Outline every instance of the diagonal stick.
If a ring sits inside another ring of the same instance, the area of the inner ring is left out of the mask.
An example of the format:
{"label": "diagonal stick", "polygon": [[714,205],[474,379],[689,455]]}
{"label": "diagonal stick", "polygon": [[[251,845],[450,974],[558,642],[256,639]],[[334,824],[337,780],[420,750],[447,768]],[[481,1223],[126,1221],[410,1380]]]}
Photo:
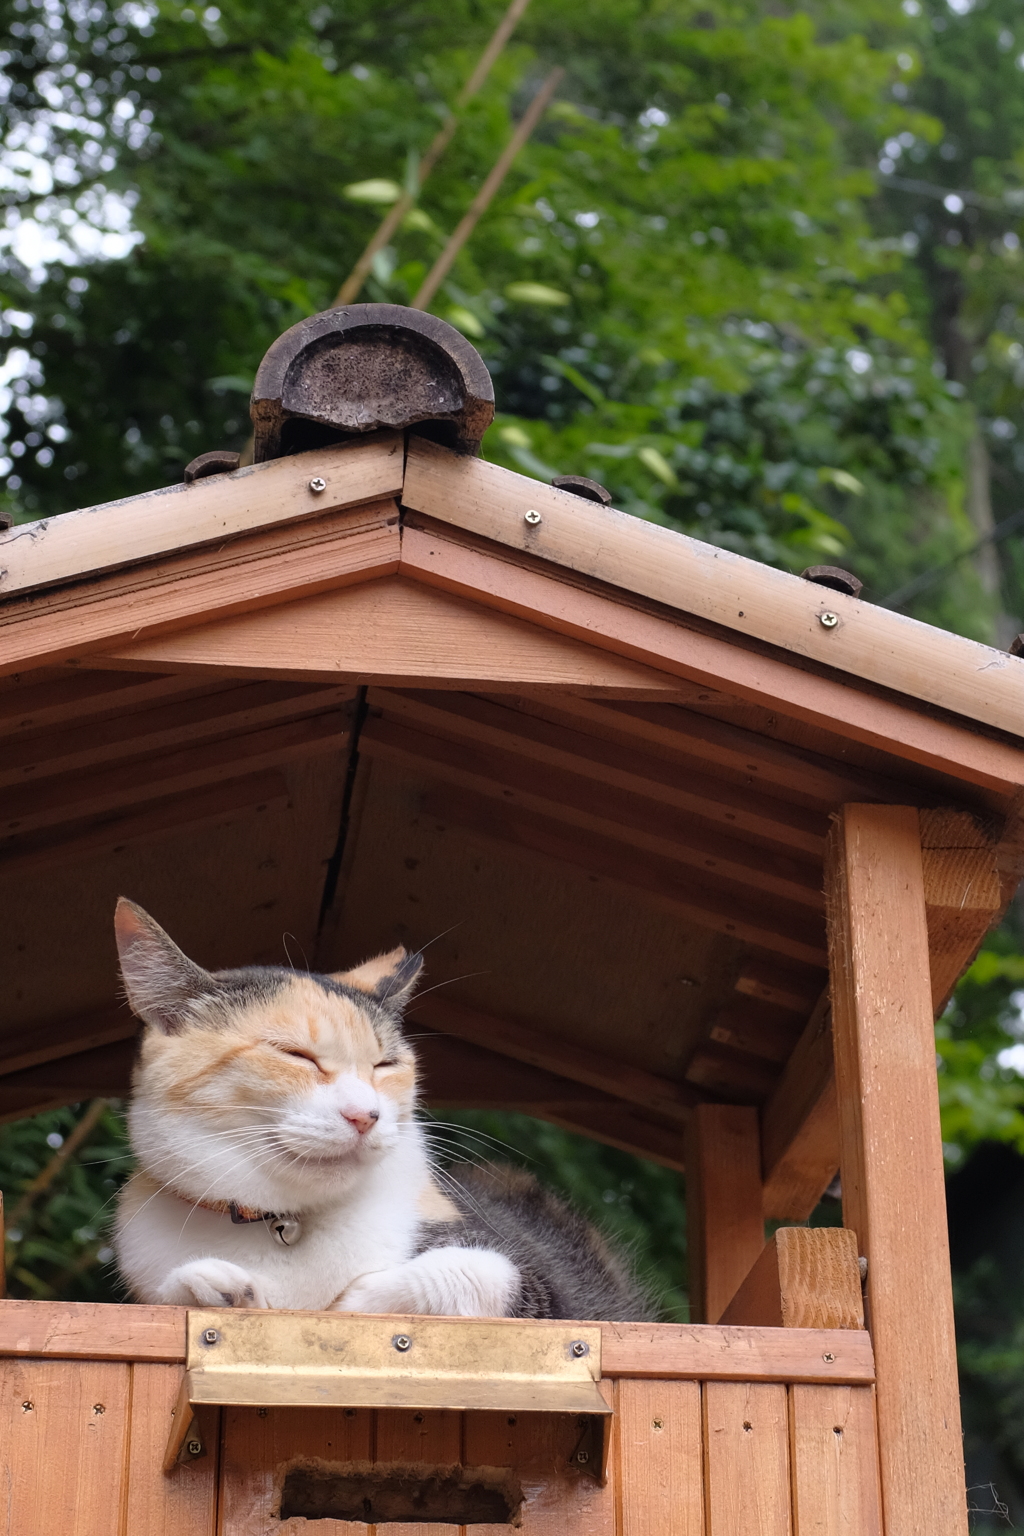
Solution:
{"label": "diagonal stick", "polygon": [[516,157],[542,116],[565,72],[562,67],[552,70],[535,96],[506,147],[422,284],[412,303],[411,308],[422,310],[427,308],[467,240],[498,189]]}
{"label": "diagonal stick", "polygon": [[376,254],[389,240],[413,205],[423,184],[451,140],[459,123],[458,113],[480,89],[526,8],[530,0],[512,0],[509,8],[484,51],[473,72],[456,99],[456,110],[449,115],[423,156],[417,171],[415,189],[405,191],[387,213],[339,291],[332,307],[337,307],[353,302],[359,294]]}

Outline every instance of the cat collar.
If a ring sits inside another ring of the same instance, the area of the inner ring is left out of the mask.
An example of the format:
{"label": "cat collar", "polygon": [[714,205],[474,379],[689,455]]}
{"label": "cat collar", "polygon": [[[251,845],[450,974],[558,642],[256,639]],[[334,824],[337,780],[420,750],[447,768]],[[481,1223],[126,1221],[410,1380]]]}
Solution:
{"label": "cat collar", "polygon": [[185,1200],[195,1208],[201,1208],[219,1214],[229,1214],[233,1224],[243,1225],[263,1222],[277,1242],[286,1247],[294,1246],[302,1232],[301,1221],[296,1215],[265,1212],[258,1209],[223,1200],[193,1200],[179,1194],[177,1198]]}

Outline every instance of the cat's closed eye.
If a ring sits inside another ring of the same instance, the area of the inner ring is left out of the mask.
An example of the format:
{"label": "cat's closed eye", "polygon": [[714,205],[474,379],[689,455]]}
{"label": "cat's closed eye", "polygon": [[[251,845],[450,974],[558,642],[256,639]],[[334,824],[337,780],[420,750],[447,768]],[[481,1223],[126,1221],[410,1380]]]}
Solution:
{"label": "cat's closed eye", "polygon": [[281,1046],[276,1046],[281,1053],[296,1059],[303,1060],[320,1070],[320,1065],[316,1058],[310,1053],[300,1048],[296,1048]]}
{"label": "cat's closed eye", "polygon": [[397,1059],[392,1058],[379,1062],[374,1065],[374,1070],[397,1067],[399,1063]]}

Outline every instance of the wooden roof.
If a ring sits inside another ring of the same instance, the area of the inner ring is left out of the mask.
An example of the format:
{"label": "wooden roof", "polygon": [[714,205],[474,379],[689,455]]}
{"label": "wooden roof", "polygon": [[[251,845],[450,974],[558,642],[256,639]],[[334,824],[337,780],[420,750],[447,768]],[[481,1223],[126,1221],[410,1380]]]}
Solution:
{"label": "wooden roof", "polygon": [[680,1168],[684,1125],[693,1104],[708,1098],[761,1105],[767,1215],[804,1217],[838,1165],[826,981],[822,850],[831,812],[846,801],[877,801],[921,806],[935,1001],[939,1007],[1023,874],[1024,661],[427,442],[414,433],[386,432],[14,529],[0,537],[0,909],[3,913],[0,1117],[126,1088],[136,1025],[118,996],[110,914],[119,892],[144,903],[194,958],[211,967],[263,961],[334,969],[398,941],[427,949],[427,989],[411,1012],[432,1105],[515,1107]]}

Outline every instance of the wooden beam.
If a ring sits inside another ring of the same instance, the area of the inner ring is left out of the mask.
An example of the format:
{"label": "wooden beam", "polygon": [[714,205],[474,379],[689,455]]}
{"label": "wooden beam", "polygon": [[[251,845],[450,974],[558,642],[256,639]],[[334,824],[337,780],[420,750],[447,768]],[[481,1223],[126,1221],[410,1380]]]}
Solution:
{"label": "wooden beam", "polygon": [[762,1164],[764,1184],[765,1215],[767,1219],[806,1220],[839,1168],[839,1136],[830,1009],[827,990],[819,999],[773,1093],[762,1112]]}
{"label": "wooden beam", "polygon": [[716,1323],[764,1247],[757,1110],[735,1106],[706,1104],[697,1107],[691,1116],[686,1143],[686,1170],[687,1231],[691,1317],[696,1321]]}
{"label": "wooden beam", "polygon": [[823,910],[820,868],[814,861],[746,842],[701,819],[642,796],[516,754],[465,742],[455,742],[372,715],[366,721],[360,736],[360,752],[423,771],[482,796],[555,817],[577,827],[680,862],[815,910]]}
{"label": "wooden beam", "polygon": [[709,1097],[720,1098],[730,1103],[749,1104],[762,1104],[775,1087],[780,1075],[779,1066],[759,1055],[708,1039],[700,1044],[691,1056],[686,1073],[687,1082],[705,1093]]}
{"label": "wooden beam", "polygon": [[425,814],[442,824],[456,826],[486,840],[504,843],[532,857],[552,861],[563,869],[567,865],[639,893],[658,906],[684,917],[688,921],[814,966],[824,957],[819,938],[820,929],[814,915],[778,901],[757,903],[746,890],[709,877],[698,878],[669,859],[641,852],[605,838],[579,832],[551,819],[462,791],[439,787],[426,791],[420,801]]}
{"label": "wooden beam", "polygon": [[883,1506],[887,1532],[967,1533],[967,1519],[934,1045],[924,880],[918,812],[911,807],[844,806],[831,837],[826,871],[845,1224],[854,1231],[867,1262],[867,1309],[878,1368],[877,1402]]}
{"label": "wooden beam", "polygon": [[923,875],[927,918],[933,1011],[939,1015],[961,975],[974,958],[989,928],[998,919],[1005,902],[997,859],[998,841],[981,821],[965,812],[952,809],[929,809],[920,812]]}
{"label": "wooden beam", "polygon": [[621,1103],[595,1107],[574,1103],[555,1103],[539,1106],[531,1111],[536,1117],[569,1131],[650,1161],[677,1172],[684,1171],[684,1140],[679,1127],[673,1127],[658,1123],[638,1109]]}
{"label": "wooden beam", "polygon": [[825,977],[822,972],[789,966],[773,957],[749,954],[744,957],[735,984],[735,990],[743,996],[762,1001],[798,1014],[802,1021],[806,1019],[820,994]]}
{"label": "wooden beam", "polygon": [[[213,542],[222,542],[267,526],[292,523],[402,492],[404,439],[398,433],[384,433],[371,438],[292,456],[109,503],[18,526],[0,535],[0,599],[61,582],[72,581]],[[326,482],[324,491],[313,493],[309,483],[317,476]]]}
{"label": "wooden beam", "polygon": [[430,1028],[552,1073],[573,1082],[585,1084],[606,1094],[682,1122],[701,1097],[694,1090],[583,1046],[560,1038],[539,1027],[496,1017],[456,1002],[435,991],[413,1004],[409,1020],[416,1026],[423,1022]]}
{"label": "wooden beam", "polygon": [[112,715],[172,698],[192,697],[210,691],[211,684],[195,684],[174,675],[159,674],[154,676],[129,672],[121,674],[104,671],[89,673],[64,667],[37,669],[0,678],[0,733],[9,739],[21,733],[45,730],[63,724]]}
{"label": "wooden beam", "polygon": [[[40,1024],[0,1037],[0,1084],[3,1078],[70,1055],[77,1055],[123,1040],[134,1038],[140,1027],[138,1020],[130,1013],[127,1003],[111,1003],[103,1008],[56,1022]],[[55,1068],[55,1081],[66,1075],[65,1068]]]}
{"label": "wooden beam", "polygon": [[250,775],[149,802],[124,815],[110,814],[45,829],[38,833],[8,839],[0,848],[0,881],[13,882],[44,869],[63,868],[93,855],[104,856],[161,840],[171,835],[212,825],[227,826],[243,818],[288,806],[291,798],[286,778],[277,771]]}
{"label": "wooden beam", "polygon": [[114,1098],[125,1096],[128,1092],[135,1048],[133,1039],[125,1039],[73,1054],[0,1077],[0,1122],[24,1118],[54,1107],[95,1097]]}
{"label": "wooden beam", "polygon": [[593,781],[723,825],[729,833],[748,833],[814,859],[820,859],[827,830],[826,816],[728,784],[721,779],[682,774],[663,759],[562,727],[477,697],[455,694],[426,698],[400,689],[372,696],[371,703],[380,703],[389,718],[440,736],[514,754],[544,766],[590,777]]}
{"label": "wooden beam", "polygon": [[79,723],[73,732],[64,727],[6,742],[0,762],[0,790],[38,783],[54,775],[80,773],[103,764],[185,747],[191,742],[246,734],[259,727],[340,709],[356,696],[352,686],[326,687],[273,682],[227,685],[196,698],[160,704],[147,709],[128,708],[116,717],[96,723]]}
{"label": "wooden beam", "polygon": [[782,1227],[778,1229],[757,1259],[721,1317],[722,1325],[852,1329],[864,1329],[864,1307],[855,1233],[843,1228]]}
{"label": "wooden beam", "polygon": [[751,1054],[771,1063],[782,1064],[790,1058],[800,1034],[799,1024],[791,1012],[766,1003],[746,999],[729,1002],[715,1015],[708,1037],[710,1041]]}
{"label": "wooden beam", "polygon": [[309,680],[395,683],[401,686],[456,687],[536,686],[563,689],[591,688],[655,698],[672,694],[673,677],[540,627],[412,582],[391,579],[322,594],[169,635],[118,647],[109,654],[122,663],[156,669]]}
{"label": "wooden beam", "polygon": [[[86,586],[71,585],[26,596],[0,607],[0,675],[87,658],[93,666],[101,664],[98,655],[145,635],[161,634],[255,608],[262,608],[394,572],[399,564],[400,539],[395,502],[377,502],[355,511],[336,513],[300,524],[263,531],[221,545],[94,578]],[[142,666],[138,670],[153,672],[166,669]],[[113,670],[133,669],[113,663]]]}
{"label": "wooden beam", "polygon": [[[481,460],[466,458],[415,437],[410,440],[403,494],[403,505],[508,546],[606,582],[730,630],[742,638],[766,642],[812,661],[1019,736],[1024,685],[1024,660],[841,593],[827,591],[786,572],[583,499]],[[823,627],[819,617],[827,609],[839,617],[836,626]],[[537,523],[526,523],[524,514],[531,509],[541,513]]]}
{"label": "wooden beam", "polygon": [[0,815],[0,836],[14,836],[150,802],[158,797],[178,794],[240,776],[247,770],[254,772],[341,748],[347,739],[350,724],[339,711],[327,713],[261,730],[221,742],[183,749],[156,757],[20,787],[5,794]]}
{"label": "wooden beam", "polygon": [[[1017,745],[921,709],[914,698],[904,701],[862,688],[846,677],[820,675],[758,648],[748,649],[740,640],[686,625],[671,611],[653,610],[621,588],[622,572],[609,574],[607,581],[620,583],[620,590],[589,590],[585,578],[555,570],[526,555],[496,561],[492,547],[433,521],[423,528],[412,518],[403,525],[401,570],[403,574],[515,614],[525,614],[531,621],[660,668],[669,673],[803,721],[834,736],[845,737],[1004,796],[1015,795],[1024,782],[1024,751]],[[703,583],[711,593],[723,590],[717,571]],[[592,529],[582,536],[589,556],[598,544]],[[1018,734],[1013,705],[1009,706],[1005,730]],[[630,540],[636,536],[635,520],[622,519]],[[709,548],[708,555],[718,560],[723,551]],[[760,581],[764,567],[753,565]],[[872,616],[882,611],[864,604]],[[922,626],[929,639],[937,632]],[[973,644],[945,635],[956,644]],[[805,583],[810,593],[823,591]],[[580,509],[589,505],[574,497]]]}

